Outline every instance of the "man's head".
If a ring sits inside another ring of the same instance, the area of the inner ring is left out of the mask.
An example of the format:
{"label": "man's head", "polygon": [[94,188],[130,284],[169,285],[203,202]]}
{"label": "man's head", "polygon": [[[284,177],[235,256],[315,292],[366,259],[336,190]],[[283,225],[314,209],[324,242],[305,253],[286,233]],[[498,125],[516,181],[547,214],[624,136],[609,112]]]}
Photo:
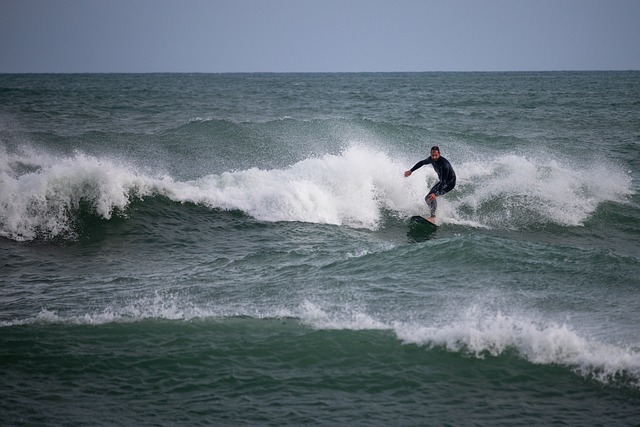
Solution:
{"label": "man's head", "polygon": [[440,157],[440,151],[438,146],[433,146],[430,152],[432,160],[437,161]]}

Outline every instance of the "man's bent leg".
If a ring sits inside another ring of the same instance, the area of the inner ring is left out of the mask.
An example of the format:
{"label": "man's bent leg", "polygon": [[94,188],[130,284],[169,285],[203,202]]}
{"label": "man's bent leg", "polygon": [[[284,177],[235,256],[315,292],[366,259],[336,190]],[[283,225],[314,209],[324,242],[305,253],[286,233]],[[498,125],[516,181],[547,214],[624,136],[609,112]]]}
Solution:
{"label": "man's bent leg", "polygon": [[430,192],[425,198],[425,200],[430,210],[430,217],[435,220],[435,215],[437,208],[437,198],[429,199]]}

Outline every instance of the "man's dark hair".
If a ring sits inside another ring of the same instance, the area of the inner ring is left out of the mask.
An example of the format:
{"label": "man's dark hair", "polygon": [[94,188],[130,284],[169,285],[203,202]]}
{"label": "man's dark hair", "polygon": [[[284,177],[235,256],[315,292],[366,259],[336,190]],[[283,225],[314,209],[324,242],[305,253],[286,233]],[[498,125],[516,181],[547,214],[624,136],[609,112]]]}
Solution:
{"label": "man's dark hair", "polygon": [[438,146],[433,146],[431,149],[431,151],[438,151],[439,154],[440,152],[440,150]]}

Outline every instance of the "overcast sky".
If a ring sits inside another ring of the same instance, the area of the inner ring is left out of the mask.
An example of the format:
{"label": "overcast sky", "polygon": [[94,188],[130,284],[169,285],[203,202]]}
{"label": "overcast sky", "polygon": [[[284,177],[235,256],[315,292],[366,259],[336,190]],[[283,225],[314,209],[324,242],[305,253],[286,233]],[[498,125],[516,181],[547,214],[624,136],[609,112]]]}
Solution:
{"label": "overcast sky", "polygon": [[0,0],[0,72],[328,72],[387,71],[635,70],[640,70],[640,0],[207,0]]}

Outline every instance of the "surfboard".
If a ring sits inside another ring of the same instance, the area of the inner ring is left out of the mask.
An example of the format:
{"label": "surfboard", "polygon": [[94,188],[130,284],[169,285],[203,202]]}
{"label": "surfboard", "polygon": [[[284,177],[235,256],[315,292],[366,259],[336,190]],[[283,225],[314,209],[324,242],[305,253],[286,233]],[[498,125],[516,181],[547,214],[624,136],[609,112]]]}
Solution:
{"label": "surfboard", "polygon": [[423,227],[426,229],[433,230],[437,229],[438,226],[436,224],[429,221],[425,218],[421,216],[412,216],[410,219],[410,224],[413,226],[418,226]]}

